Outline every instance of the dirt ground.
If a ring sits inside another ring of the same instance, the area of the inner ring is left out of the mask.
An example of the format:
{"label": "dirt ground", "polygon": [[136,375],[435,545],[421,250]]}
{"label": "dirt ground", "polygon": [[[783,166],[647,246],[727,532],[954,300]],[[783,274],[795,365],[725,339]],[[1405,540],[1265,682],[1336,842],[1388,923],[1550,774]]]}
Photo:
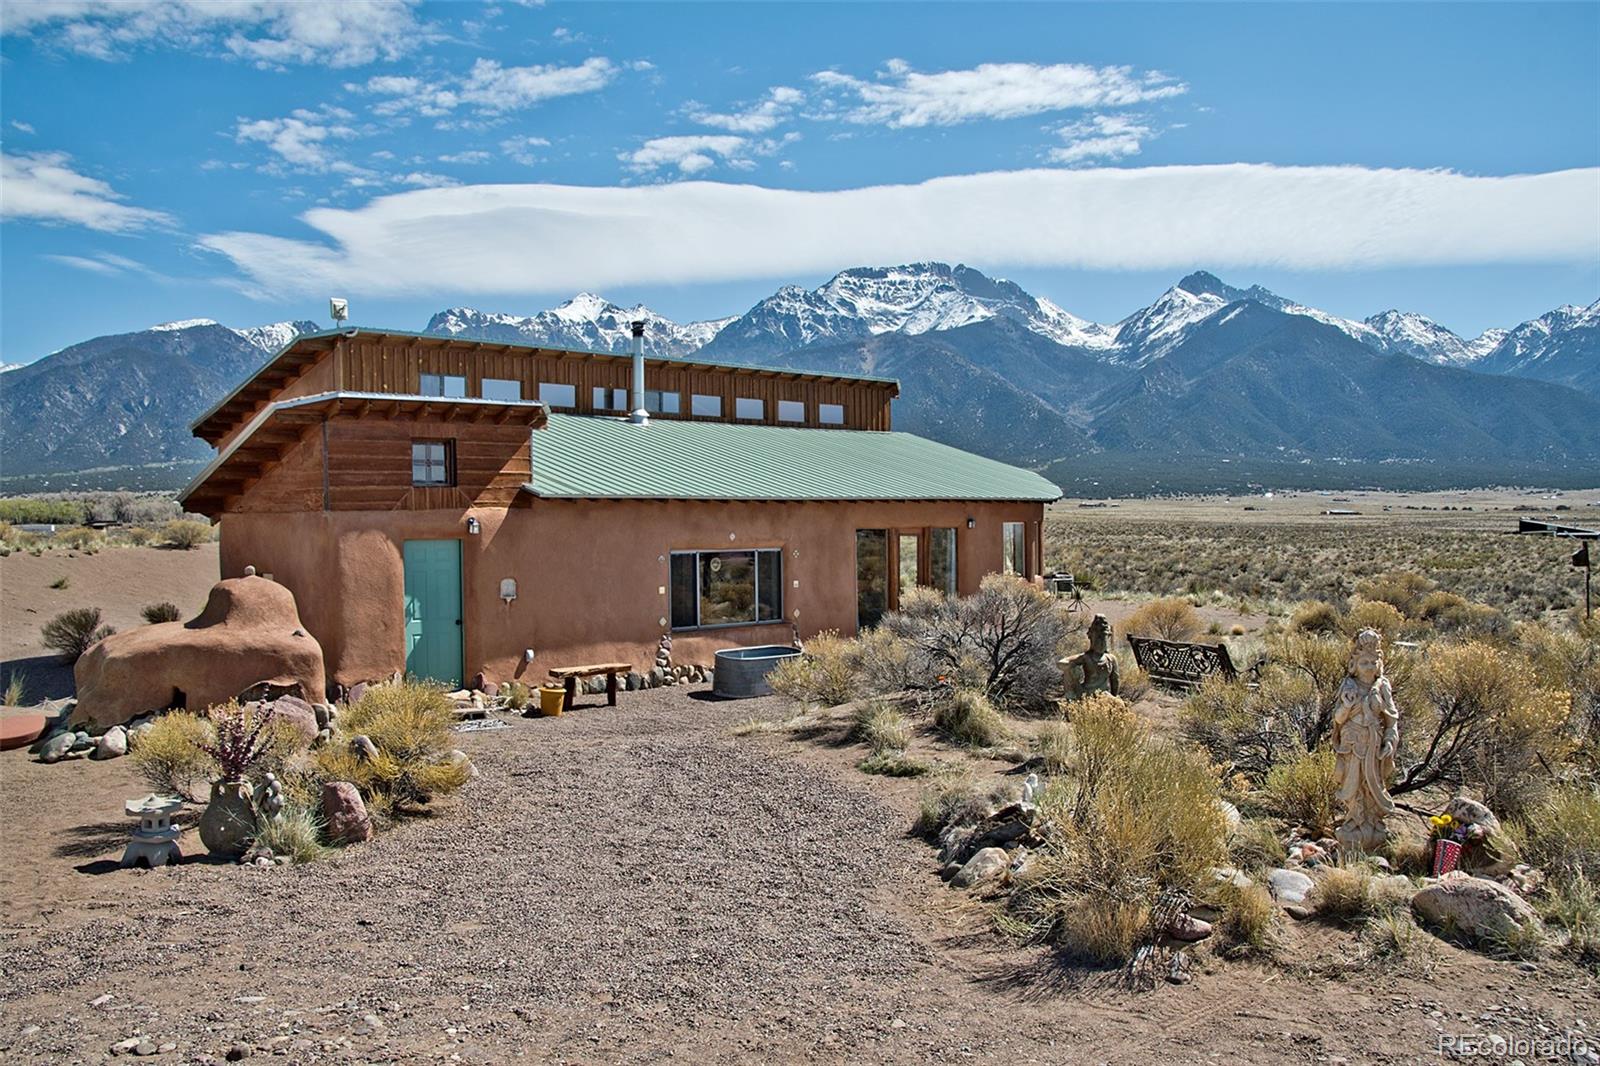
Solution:
{"label": "dirt ground", "polygon": [[192,860],[172,869],[124,871],[114,865],[131,822],[119,815],[122,800],[143,791],[126,760],[41,765],[19,750],[0,754],[0,1041],[6,1062],[102,1062],[112,1044],[139,1034],[174,1047],[158,1061],[201,1062],[241,1045],[289,1062],[882,1062],[1133,1063],[1436,1062],[1440,1031],[1537,1038],[1600,1024],[1595,980],[1554,961],[1529,970],[1440,945],[1431,972],[1389,972],[1352,963],[1348,939],[1323,927],[1292,929],[1293,954],[1339,976],[1315,978],[1253,964],[1212,964],[1188,984],[1130,994],[1109,975],[1066,968],[1046,950],[999,940],[986,922],[983,904],[940,883],[933,850],[908,833],[921,785],[866,776],[853,766],[864,752],[831,734],[733,733],[739,721],[789,715],[781,699],[717,703],[701,689],[624,693],[616,710],[591,697],[562,719],[514,720],[508,729],[460,736],[482,773],[449,808],[312,866],[257,869]]}
{"label": "dirt ground", "polygon": [[[84,607],[100,607],[105,622],[120,630],[144,625],[140,612],[147,605],[163,602],[176,603],[186,619],[198,614],[219,574],[218,546],[214,541],[188,551],[148,547],[112,547],[91,554],[53,550],[35,556],[19,551],[0,559],[0,688],[17,672],[24,674],[28,699],[62,698],[73,694],[71,670],[60,665],[58,656],[40,643],[40,627],[63,610]],[[51,587],[65,578],[65,588]]]}

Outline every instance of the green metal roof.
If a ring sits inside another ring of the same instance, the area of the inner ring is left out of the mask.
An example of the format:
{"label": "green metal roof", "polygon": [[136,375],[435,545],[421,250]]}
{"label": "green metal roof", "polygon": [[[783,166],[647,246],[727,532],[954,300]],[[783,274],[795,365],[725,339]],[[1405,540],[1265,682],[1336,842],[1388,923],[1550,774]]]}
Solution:
{"label": "green metal roof", "polygon": [[1054,501],[1062,495],[1058,487],[1037,474],[906,433],[815,429],[659,419],[641,427],[619,418],[551,414],[545,428],[532,434],[532,480],[524,487],[536,496],[554,498],[765,500],[875,500]]}

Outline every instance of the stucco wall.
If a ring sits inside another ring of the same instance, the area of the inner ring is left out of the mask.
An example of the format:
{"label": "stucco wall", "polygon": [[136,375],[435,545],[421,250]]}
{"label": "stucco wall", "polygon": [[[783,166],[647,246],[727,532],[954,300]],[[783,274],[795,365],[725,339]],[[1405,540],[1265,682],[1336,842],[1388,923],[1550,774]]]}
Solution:
{"label": "stucco wall", "polygon": [[[463,542],[464,660],[467,678],[481,670],[492,679],[540,680],[554,666],[616,660],[647,668],[668,616],[669,558],[673,550],[783,549],[785,623],[673,634],[676,661],[710,663],[715,649],[737,644],[789,643],[794,623],[804,638],[827,628],[853,634],[856,620],[856,529],[956,527],[959,591],[968,593],[1002,564],[1002,522],[1027,522],[1030,566],[1036,566],[1043,505],[1023,503],[787,503],[537,500],[506,510],[225,514],[220,523],[222,576],[239,576],[249,564],[293,590],[306,628],[321,642],[332,680],[346,684],[387,675],[404,666],[402,543],[407,539],[456,538]],[[509,606],[498,597],[501,579],[515,578],[520,595]],[[477,517],[482,532],[468,536],[467,517]],[[533,666],[523,668],[523,648],[535,650]]]}

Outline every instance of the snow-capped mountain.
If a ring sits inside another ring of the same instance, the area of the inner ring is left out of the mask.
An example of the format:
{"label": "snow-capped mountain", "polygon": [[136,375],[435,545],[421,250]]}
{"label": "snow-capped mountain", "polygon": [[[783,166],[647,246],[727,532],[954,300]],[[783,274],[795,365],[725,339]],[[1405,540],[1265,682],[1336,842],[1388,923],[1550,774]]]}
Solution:
{"label": "snow-capped mountain", "polygon": [[1472,340],[1464,339],[1447,328],[1421,314],[1391,309],[1371,316],[1358,323],[1346,322],[1351,336],[1382,352],[1404,354],[1433,364],[1462,367],[1469,366],[1486,356],[1508,332],[1500,329],[1489,330]]}
{"label": "snow-capped mountain", "polygon": [[732,318],[678,324],[641,304],[626,309],[592,293],[583,292],[555,308],[530,316],[490,313],[462,307],[448,309],[431,317],[425,332],[485,340],[583,350],[624,353],[631,350],[631,321],[645,320],[644,349],[648,355],[675,357],[686,355],[706,345]]}
{"label": "snow-capped mountain", "polygon": [[720,332],[704,351],[708,357],[762,358],[809,345],[839,342],[893,332],[914,335],[964,326],[996,317],[1007,317],[1060,344],[1076,347],[1108,348],[1112,340],[1109,328],[1078,318],[1049,301],[1037,299],[1010,281],[993,279],[971,268],[937,263],[921,263],[890,267],[848,269],[813,290],[789,284],[760,302]]}
{"label": "snow-capped mountain", "polygon": [[1566,305],[1508,331],[1475,368],[1487,373],[1507,374],[1566,384],[1600,394],[1600,299],[1586,307]]}

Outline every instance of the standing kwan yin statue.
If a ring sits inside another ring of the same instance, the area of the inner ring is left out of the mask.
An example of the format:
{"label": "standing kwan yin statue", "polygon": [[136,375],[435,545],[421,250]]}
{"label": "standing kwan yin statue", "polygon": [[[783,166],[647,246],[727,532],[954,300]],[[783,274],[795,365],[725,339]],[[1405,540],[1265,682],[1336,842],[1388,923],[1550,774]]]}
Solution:
{"label": "standing kwan yin statue", "polygon": [[1338,690],[1332,725],[1331,739],[1336,758],[1337,798],[1342,816],[1335,835],[1345,851],[1376,852],[1386,841],[1385,818],[1396,809],[1387,787],[1395,772],[1399,717],[1388,678],[1384,676],[1381,632],[1364,628],[1354,638],[1346,677]]}

